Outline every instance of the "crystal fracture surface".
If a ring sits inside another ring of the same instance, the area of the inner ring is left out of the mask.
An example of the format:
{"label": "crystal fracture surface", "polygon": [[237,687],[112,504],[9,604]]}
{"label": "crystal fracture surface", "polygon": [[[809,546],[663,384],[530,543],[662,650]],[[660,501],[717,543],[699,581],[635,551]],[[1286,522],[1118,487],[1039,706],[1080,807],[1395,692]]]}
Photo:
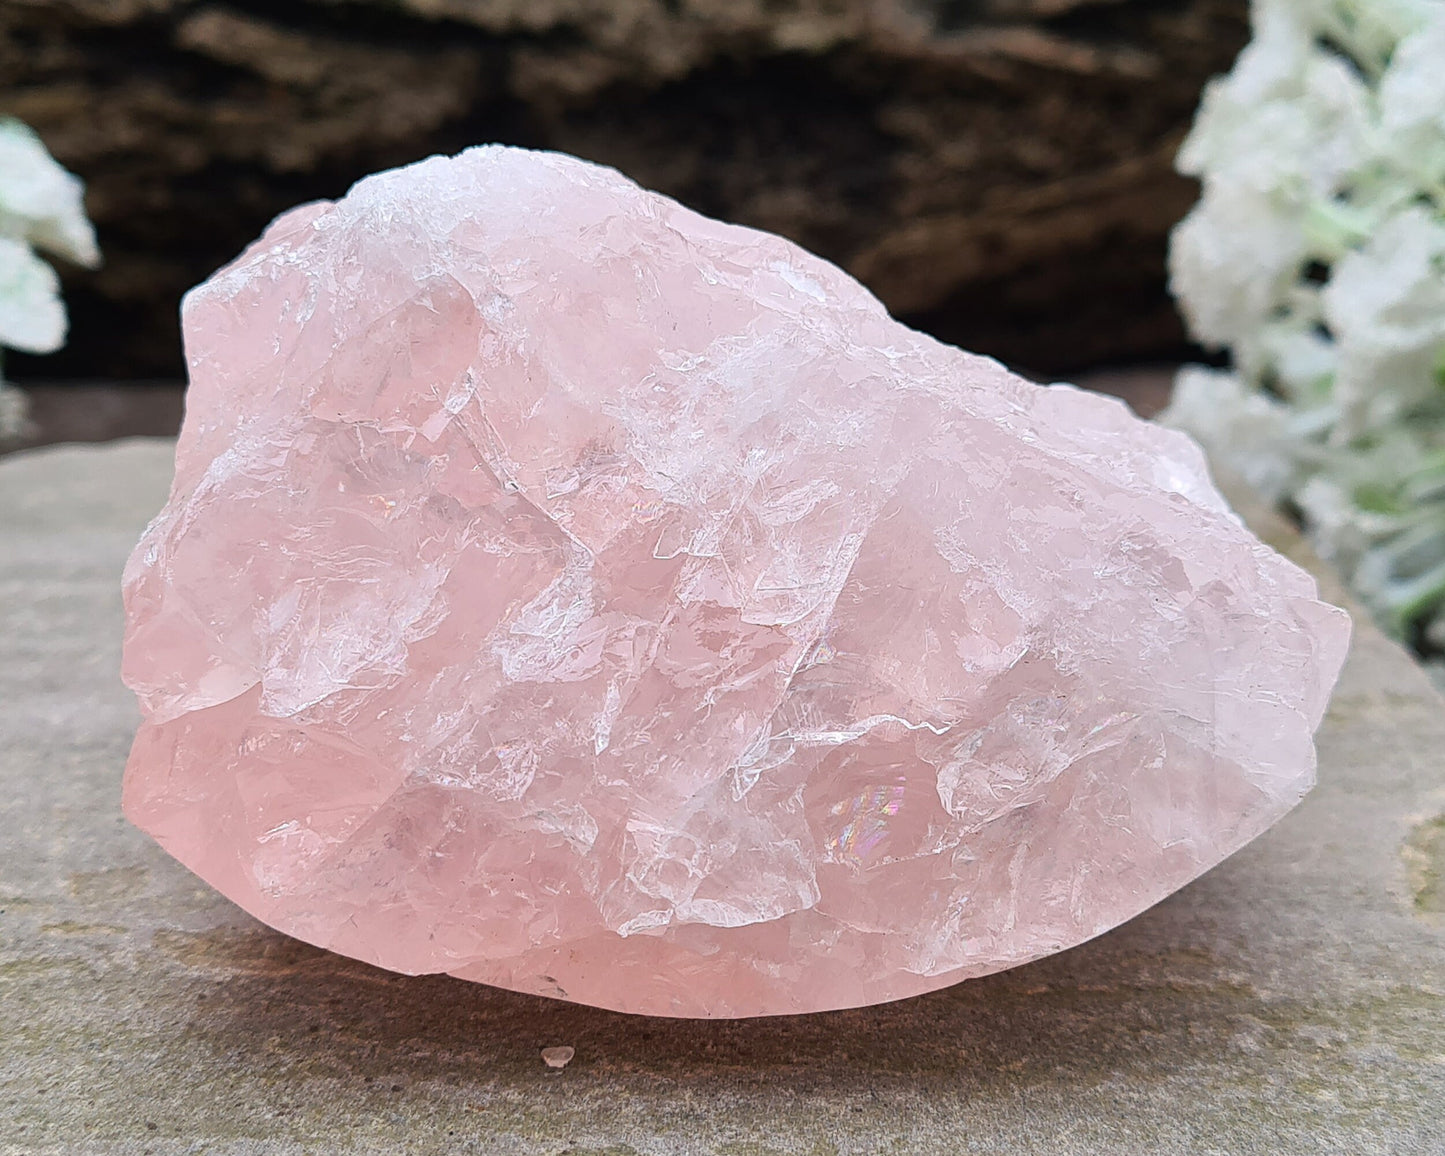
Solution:
{"label": "crystal fracture surface", "polygon": [[1242,529],[1213,488],[1193,442],[1133,418],[1119,403],[1064,387],[1041,388],[896,323],[856,281],[779,238],[708,220],[607,170],[557,155],[487,147],[367,178],[339,202],[298,207],[184,302],[191,384],[172,495],[127,566],[125,673],[146,714],[125,774],[126,813],[178,859],[260,919],[304,940],[401,972],[437,972],[633,1012],[736,1017],[839,1008],[916,994],[1066,948],[1130,918],[1237,849],[1289,809],[1313,782],[1313,735],[1347,647],[1347,616],[1317,600],[1313,580]]}

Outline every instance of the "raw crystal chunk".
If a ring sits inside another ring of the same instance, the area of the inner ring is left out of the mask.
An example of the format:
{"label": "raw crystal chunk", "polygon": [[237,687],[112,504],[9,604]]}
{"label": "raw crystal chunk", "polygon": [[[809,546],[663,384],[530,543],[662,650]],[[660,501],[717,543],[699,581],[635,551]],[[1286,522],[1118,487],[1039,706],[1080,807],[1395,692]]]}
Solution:
{"label": "raw crystal chunk", "polygon": [[1313,782],[1313,736],[1347,647],[1347,616],[1317,600],[1313,580],[1250,536],[1224,505],[1194,444],[1097,395],[1028,384],[1000,367],[903,327],[845,273],[776,237],[706,219],[607,170],[561,156],[488,146],[365,179],[339,202],[298,207],[184,302],[191,384],[172,494],[127,566],[125,673],[146,714],[125,775],[125,811],[180,861],[260,919],[299,938],[400,972],[436,972],[637,1013],[742,1016],[849,1007],[920,993],[1078,944],[1145,909],[1253,838],[1297,802]]}

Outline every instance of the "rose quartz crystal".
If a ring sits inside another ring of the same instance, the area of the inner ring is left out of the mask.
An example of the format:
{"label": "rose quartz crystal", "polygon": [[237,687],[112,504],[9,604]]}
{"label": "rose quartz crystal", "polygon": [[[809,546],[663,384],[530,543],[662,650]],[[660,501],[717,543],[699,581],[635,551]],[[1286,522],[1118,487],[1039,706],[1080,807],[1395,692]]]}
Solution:
{"label": "rose quartz crystal", "polygon": [[125,673],[146,714],[125,773],[126,813],[180,861],[258,918],[296,937],[399,972],[435,972],[626,1011],[682,1016],[746,1016],[849,1007],[913,995],[1059,951],[1127,920],[1236,850],[1291,808],[1313,783],[1313,737],[1347,646],[1346,614],[1319,601],[1311,577],[1255,540],[1230,513],[1186,437],[1135,419],[1117,402],[1062,386],[1042,388],[900,325],[853,279],[780,238],[706,219],[607,170],[562,156],[488,146],[365,179],[340,201],[298,207],[184,302],[191,385],[171,496],[127,566]]}

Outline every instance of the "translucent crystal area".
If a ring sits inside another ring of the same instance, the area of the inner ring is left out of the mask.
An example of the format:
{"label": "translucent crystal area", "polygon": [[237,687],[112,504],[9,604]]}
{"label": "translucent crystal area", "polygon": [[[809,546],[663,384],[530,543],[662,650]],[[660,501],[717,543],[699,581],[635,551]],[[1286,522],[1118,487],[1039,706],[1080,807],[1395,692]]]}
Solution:
{"label": "translucent crystal area", "polygon": [[842,1008],[909,996],[1079,944],[1152,905],[1266,829],[1311,787],[1313,737],[1348,643],[1347,616],[1317,600],[1313,579],[1254,539],[1224,505],[1187,437],[1134,419],[1120,403],[1063,386],[1043,388],[896,323],[856,281],[782,239],[706,219],[607,170],[557,155],[487,146],[364,179],[341,201],[298,207],[184,302],[191,384],[171,497],[128,563],[124,673],[145,714],[125,775],[126,814],[190,869],[262,920],[298,938],[399,972],[435,972],[626,1011],[677,1016],[748,1016]]}

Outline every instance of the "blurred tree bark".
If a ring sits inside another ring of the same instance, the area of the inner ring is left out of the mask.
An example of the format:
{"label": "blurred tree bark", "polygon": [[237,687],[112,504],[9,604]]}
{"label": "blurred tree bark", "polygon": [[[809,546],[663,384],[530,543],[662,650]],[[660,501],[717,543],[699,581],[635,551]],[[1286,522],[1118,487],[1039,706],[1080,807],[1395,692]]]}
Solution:
{"label": "blurred tree bark", "polygon": [[1227,66],[1247,36],[1245,0],[222,0],[0,0],[0,110],[32,123],[62,162],[85,178],[108,264],[97,273],[67,272],[73,320],[71,347],[47,360],[13,361],[17,376],[165,376],[181,371],[175,307],[182,292],[238,252],[274,214],[301,200],[336,196],[365,172],[489,140],[561,149],[606,163],[707,213],[779,232],[842,264],[870,285],[896,314],[945,338],[1043,372],[1178,354],[1185,340],[1163,286],[1164,237],[1195,195],[1170,165],[1206,78]]}

